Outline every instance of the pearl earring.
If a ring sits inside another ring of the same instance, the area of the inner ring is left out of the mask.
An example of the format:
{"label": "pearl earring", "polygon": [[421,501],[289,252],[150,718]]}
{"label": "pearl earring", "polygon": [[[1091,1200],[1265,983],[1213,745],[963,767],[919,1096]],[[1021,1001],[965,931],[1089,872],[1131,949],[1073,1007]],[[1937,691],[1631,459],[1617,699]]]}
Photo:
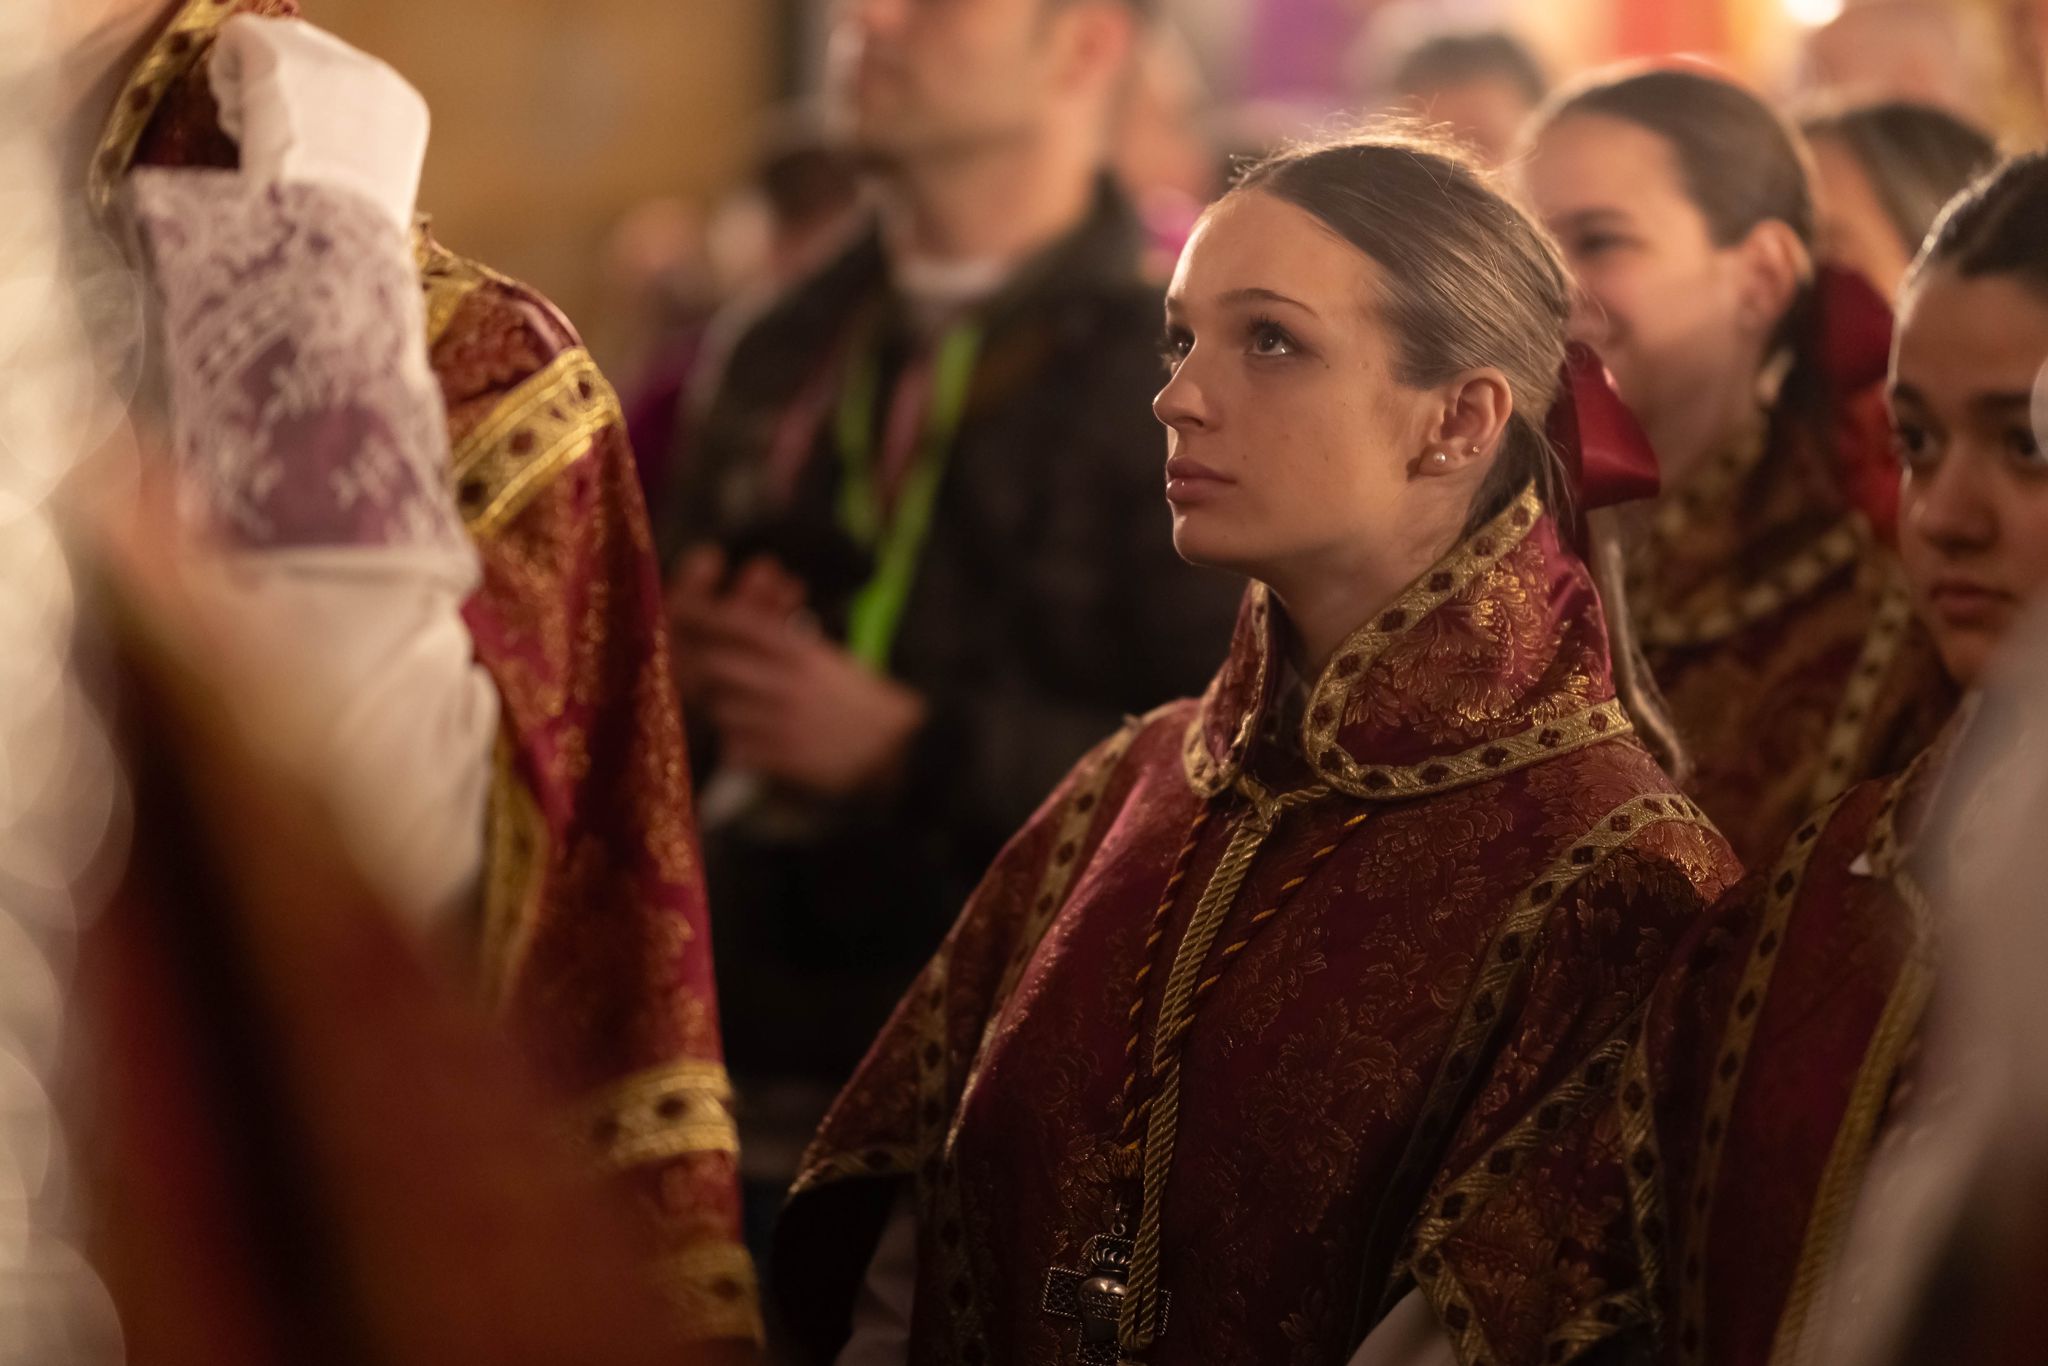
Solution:
{"label": "pearl earring", "polygon": [[1429,458],[1431,465],[1439,469],[1447,468],[1450,463],[1450,455],[1447,451],[1439,449],[1431,452]]}

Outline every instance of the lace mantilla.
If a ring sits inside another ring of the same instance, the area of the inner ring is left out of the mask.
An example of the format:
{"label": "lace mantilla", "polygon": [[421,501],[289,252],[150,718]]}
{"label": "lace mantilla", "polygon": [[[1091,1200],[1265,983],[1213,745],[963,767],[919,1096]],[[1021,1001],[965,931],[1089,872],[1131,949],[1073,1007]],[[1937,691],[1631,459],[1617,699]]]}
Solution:
{"label": "lace mantilla", "polygon": [[425,350],[423,304],[407,242],[371,205],[344,191],[308,184],[252,184],[236,171],[143,170],[133,176],[134,203],[164,307],[163,331],[181,514],[241,549],[358,546],[468,548],[445,478],[449,458],[445,413]]}

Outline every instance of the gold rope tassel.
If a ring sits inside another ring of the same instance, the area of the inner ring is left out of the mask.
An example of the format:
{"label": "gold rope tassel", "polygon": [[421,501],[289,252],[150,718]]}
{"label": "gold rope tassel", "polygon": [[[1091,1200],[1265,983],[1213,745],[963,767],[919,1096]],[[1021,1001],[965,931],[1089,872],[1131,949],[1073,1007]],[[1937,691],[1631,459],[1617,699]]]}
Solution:
{"label": "gold rope tassel", "polygon": [[1237,826],[1199,901],[1174,957],[1155,1026],[1152,1071],[1159,1081],[1145,1134],[1141,1215],[1132,1255],[1129,1290],[1119,1324],[1119,1345],[1127,1355],[1148,1351],[1158,1337],[1159,1253],[1164,1186],[1171,1166],[1177,1129],[1180,1071],[1178,1046],[1191,1018],[1189,1011],[1201,969],[1262,846],[1286,811],[1327,795],[1328,789],[1318,785],[1274,797],[1245,777],[1237,785],[1253,806]]}

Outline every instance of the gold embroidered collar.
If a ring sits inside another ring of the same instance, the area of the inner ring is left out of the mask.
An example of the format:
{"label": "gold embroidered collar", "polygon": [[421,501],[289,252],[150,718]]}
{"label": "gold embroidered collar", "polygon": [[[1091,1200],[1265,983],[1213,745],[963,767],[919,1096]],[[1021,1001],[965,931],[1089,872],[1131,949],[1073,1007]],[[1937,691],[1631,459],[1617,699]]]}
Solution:
{"label": "gold embroidered collar", "polygon": [[[1588,573],[1566,547],[1532,488],[1413,583],[1401,596],[1348,637],[1309,689],[1299,748],[1317,780],[1352,796],[1391,800],[1444,791],[1489,779],[1633,730],[1611,686],[1604,619]],[[1270,591],[1256,583],[1246,593],[1230,655],[1206,691],[1183,743],[1184,772],[1196,793],[1211,798],[1235,784],[1261,740],[1282,669],[1280,625]]]}

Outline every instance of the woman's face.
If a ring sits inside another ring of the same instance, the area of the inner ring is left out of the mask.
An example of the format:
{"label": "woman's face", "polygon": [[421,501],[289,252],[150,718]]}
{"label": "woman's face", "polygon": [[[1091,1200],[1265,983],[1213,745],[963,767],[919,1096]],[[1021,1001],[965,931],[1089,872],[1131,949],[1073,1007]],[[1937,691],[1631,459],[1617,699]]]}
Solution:
{"label": "woman's face", "polygon": [[1921,618],[1930,627],[1949,673],[1965,687],[1973,685],[2022,610],[2048,590],[2048,468],[2032,420],[2033,396],[2048,355],[2048,298],[2008,275],[1964,279],[1946,268],[1934,267],[1905,293],[1893,359],[1890,400],[1897,444],[1904,464],[1900,537],[1901,555]]}
{"label": "woman's face", "polygon": [[1662,136],[1627,121],[1597,114],[1568,114],[1542,131],[1521,171],[1526,198],[1564,248],[1579,294],[1573,322],[1573,338],[1594,346],[1613,373],[1619,391],[1655,435],[1673,413],[1687,410],[1703,394],[1722,390],[1739,369],[1754,373],[1764,341],[1777,320],[1757,317],[1753,284],[1743,250],[1715,246],[1707,219],[1686,193],[1676,153]]}
{"label": "woman's face", "polygon": [[1824,134],[1811,140],[1816,171],[1820,232],[1819,254],[1827,260],[1863,275],[1885,298],[1894,300],[1918,243],[1903,244],[1860,160],[1840,138]]}
{"label": "woman's face", "polygon": [[1153,408],[1168,430],[1167,492],[1177,549],[1190,562],[1233,570],[1281,587],[1305,574],[1344,574],[1397,589],[1449,548],[1484,471],[1470,445],[1483,442],[1490,456],[1495,435],[1467,435],[1446,463],[1429,459],[1433,449],[1445,449],[1442,396],[1397,381],[1394,339],[1378,318],[1378,266],[1308,212],[1260,191],[1231,194],[1202,219],[1182,254],[1166,299],[1168,381]]}

